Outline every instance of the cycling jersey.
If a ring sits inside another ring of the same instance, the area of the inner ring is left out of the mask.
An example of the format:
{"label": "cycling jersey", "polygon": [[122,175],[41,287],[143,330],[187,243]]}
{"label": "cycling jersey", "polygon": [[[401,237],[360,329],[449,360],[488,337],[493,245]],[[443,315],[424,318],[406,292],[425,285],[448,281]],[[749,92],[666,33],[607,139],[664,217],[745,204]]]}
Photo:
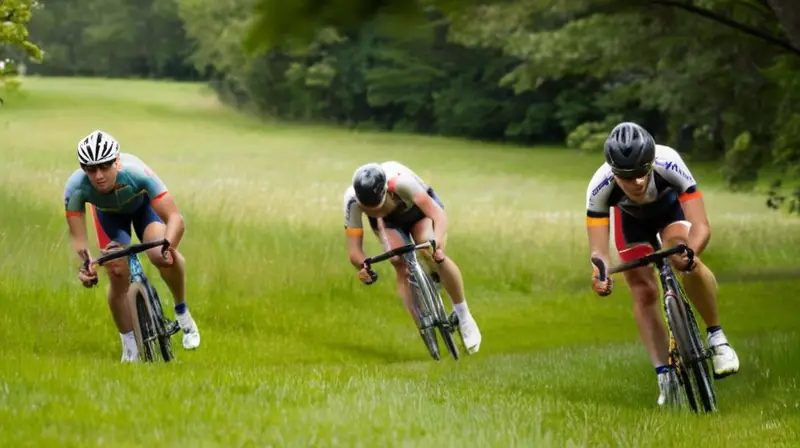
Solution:
{"label": "cycling jersey", "polygon": [[64,202],[67,216],[78,216],[83,214],[87,203],[91,204],[92,214],[99,246],[104,249],[112,240],[126,246],[131,243],[131,226],[141,242],[145,229],[153,222],[164,223],[151,206],[152,202],[164,196],[167,192],[167,187],[145,163],[131,154],[121,153],[121,167],[118,173],[114,189],[108,193],[100,193],[94,188],[85,172],[81,168],[74,171],[67,181],[64,193]]}
{"label": "cycling jersey", "polygon": [[636,218],[645,219],[657,217],[667,212],[676,201],[686,201],[700,195],[697,185],[690,171],[677,151],[667,146],[661,145],[656,145],[655,160],[651,174],[648,180],[647,192],[643,201],[635,202],[626,196],[615,180],[610,166],[606,162],[597,169],[588,186],[586,194],[587,225],[604,225],[609,224],[610,208],[615,206],[624,212]]}
{"label": "cycling jersey", "polygon": [[[387,176],[387,201],[391,201],[392,209],[383,219],[386,227],[399,229],[409,232],[410,227],[425,216],[414,202],[414,195],[421,192],[429,194],[442,208],[443,205],[431,187],[409,168],[398,162],[391,161],[380,164]],[[352,185],[345,190],[343,201],[344,209],[344,226],[347,234],[358,236],[363,234],[362,210],[357,201],[354,189]],[[370,224],[373,230],[377,230],[377,222],[374,217],[369,217]]]}
{"label": "cycling jersey", "polygon": [[67,216],[84,214],[86,202],[95,205],[99,212],[129,214],[137,210],[149,200],[151,202],[158,199],[167,193],[167,188],[157,175],[140,159],[130,154],[122,153],[120,157],[121,167],[118,173],[114,189],[108,193],[98,192],[92,185],[86,173],[81,169],[75,170],[67,181],[64,192],[64,204]]}

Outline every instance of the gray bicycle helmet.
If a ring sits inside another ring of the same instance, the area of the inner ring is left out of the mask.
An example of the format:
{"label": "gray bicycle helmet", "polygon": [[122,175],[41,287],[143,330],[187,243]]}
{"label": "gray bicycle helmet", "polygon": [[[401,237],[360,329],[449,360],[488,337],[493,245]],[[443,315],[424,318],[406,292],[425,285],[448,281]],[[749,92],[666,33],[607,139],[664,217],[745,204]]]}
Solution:
{"label": "gray bicycle helmet", "polygon": [[387,177],[382,167],[376,163],[369,163],[358,168],[355,172],[353,178],[353,185],[356,197],[358,202],[368,207],[374,207],[380,205],[384,199],[387,189]]}
{"label": "gray bicycle helmet", "polygon": [[604,145],[604,154],[606,162],[610,165],[614,174],[626,178],[634,178],[643,176],[649,171],[655,159],[655,142],[650,133],[636,123],[628,122],[623,122],[614,127],[607,138]]}

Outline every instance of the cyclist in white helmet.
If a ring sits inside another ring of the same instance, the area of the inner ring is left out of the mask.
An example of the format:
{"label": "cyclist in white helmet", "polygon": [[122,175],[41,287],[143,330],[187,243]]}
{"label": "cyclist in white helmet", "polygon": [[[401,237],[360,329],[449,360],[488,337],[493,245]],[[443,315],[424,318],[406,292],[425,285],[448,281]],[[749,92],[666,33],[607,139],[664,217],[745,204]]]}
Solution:
{"label": "cyclist in white helmet", "polygon": [[[78,255],[88,248],[84,207],[88,204],[92,210],[97,239],[101,250],[109,249],[111,244],[125,246],[131,244],[131,226],[140,241],[150,241],[165,238],[169,243],[168,249],[154,248],[146,252],[149,259],[158,269],[173,296],[177,320],[183,332],[183,347],[188,350],[197,348],[200,343],[200,335],[196,324],[187,307],[185,300],[185,260],[177,249],[184,233],[184,221],[172,197],[159,177],[140,159],[130,154],[120,152],[120,145],[111,135],[101,130],[95,130],[78,142],[77,153],[80,168],[74,171],[67,181],[64,193],[64,204],[73,247]],[[109,306],[121,336],[123,348],[122,363],[138,360],[138,350],[133,330],[133,322],[125,302],[130,273],[126,262],[111,262],[105,266],[110,283],[108,293]],[[91,287],[98,274],[90,266],[89,270],[79,269],[78,277],[85,287]]]}
{"label": "cyclist in white helmet", "polygon": [[[459,331],[469,354],[478,353],[482,339],[481,332],[467,305],[461,272],[453,260],[445,255],[448,220],[442,202],[432,188],[406,166],[397,162],[390,161],[379,164],[373,163],[364,165],[356,170],[351,184],[346,190],[344,196],[344,221],[350,262],[359,270],[359,279],[367,285],[373,281],[364,266],[362,213],[367,215],[370,226],[375,236],[391,249],[407,244],[407,236],[411,234],[416,242],[434,240],[437,248],[433,254],[423,251],[423,256],[438,262],[441,281],[450,298],[459,321]],[[410,314],[414,317],[407,270],[401,257],[393,257],[390,262],[395,266],[398,291]],[[378,222],[379,218],[383,223],[382,230]]]}

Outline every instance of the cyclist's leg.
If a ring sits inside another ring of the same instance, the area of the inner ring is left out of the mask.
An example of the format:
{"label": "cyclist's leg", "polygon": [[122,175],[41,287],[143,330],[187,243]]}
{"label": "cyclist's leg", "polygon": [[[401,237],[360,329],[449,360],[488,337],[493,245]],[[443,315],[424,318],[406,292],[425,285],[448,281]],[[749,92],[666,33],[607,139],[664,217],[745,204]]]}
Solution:
{"label": "cyclist's leg", "polygon": [[[719,317],[717,299],[717,283],[713,272],[695,255],[695,267],[691,273],[680,273],[681,279],[689,299],[695,306],[706,326],[707,340],[709,346],[714,353],[712,360],[716,375],[722,377],[738,372],[739,366],[738,357],[723,332]],[[685,219],[680,205],[676,202],[661,233],[665,248],[670,248],[688,242],[689,230],[691,226]]]}
{"label": "cyclist's leg", "polygon": [[[666,327],[662,318],[657,277],[652,267],[643,267],[623,273],[633,297],[633,310],[640,337],[647,351],[656,374],[660,394],[656,402],[660,406],[679,404],[682,400],[676,372],[669,367],[669,339]],[[658,230],[648,221],[635,218],[621,211],[618,207],[614,207],[614,226],[615,242],[621,261],[626,262],[647,255],[653,250],[649,242]]]}
{"label": "cyclist's leg", "polygon": [[[437,268],[442,283],[449,296],[459,320],[460,331],[466,348],[471,354],[479,351],[482,338],[480,331],[474,318],[471,314],[464,293],[463,277],[458,266],[448,255]],[[418,242],[434,239],[435,234],[432,220],[424,215],[415,217],[415,222],[410,222],[410,232]],[[432,251],[424,251],[422,256],[426,259],[426,263],[433,266]],[[432,189],[428,193],[443,210],[445,206]]]}
{"label": "cyclist's leg", "polygon": [[[408,272],[404,259],[398,255],[389,259],[396,272],[397,291],[407,310],[414,320],[418,323],[418,317],[414,306],[409,283],[408,282]],[[403,235],[401,230],[396,228],[382,220],[385,225],[381,225],[376,218],[368,217],[369,222],[373,233],[380,242],[384,250],[390,250],[401,246],[407,244],[407,238]]]}
{"label": "cyclist's leg", "polygon": [[[138,350],[133,329],[133,320],[126,299],[130,279],[129,266],[125,257],[121,259],[114,260],[104,265],[109,281],[109,286],[107,294],[109,307],[121,337],[123,348],[123,361],[132,361],[138,357]],[[129,244],[131,239],[130,230],[130,220],[128,216],[105,213],[98,210],[90,204],[98,243],[101,250],[105,250],[113,242],[123,245]]]}
{"label": "cyclist's leg", "polygon": [[[177,320],[183,332],[183,344],[186,349],[196,348],[200,343],[200,336],[196,323],[192,317],[185,302],[185,259],[177,249],[173,254],[173,261],[172,265],[166,265],[161,254],[161,247],[156,247],[148,250],[146,253],[152,264],[156,266],[162,278],[167,285],[172,295]],[[135,214],[133,220],[133,226],[140,241],[151,241],[163,238],[165,234],[166,226],[147,201]]]}
{"label": "cyclist's leg", "polygon": [[[624,277],[633,297],[633,310],[640,337],[650,358],[651,362],[657,373],[664,372],[668,363],[668,334],[661,315],[658,284],[657,278],[652,267],[648,266],[631,270],[624,273]],[[652,248],[648,242],[651,234],[655,234],[656,230],[652,228],[647,221],[634,218],[614,206],[614,234],[615,244],[621,260],[625,262],[639,258],[652,252]]]}

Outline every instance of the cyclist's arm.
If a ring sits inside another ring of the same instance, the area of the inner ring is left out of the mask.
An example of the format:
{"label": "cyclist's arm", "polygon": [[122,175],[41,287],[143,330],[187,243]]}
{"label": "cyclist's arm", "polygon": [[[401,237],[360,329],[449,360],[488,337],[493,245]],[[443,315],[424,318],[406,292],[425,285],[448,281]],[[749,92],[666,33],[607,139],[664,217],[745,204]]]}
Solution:
{"label": "cyclist's arm", "polygon": [[354,267],[360,269],[362,263],[367,258],[363,251],[363,233],[364,233],[361,214],[362,212],[356,201],[355,197],[350,191],[346,191],[344,199],[344,209],[345,217],[344,224],[349,260]]}
{"label": "cyclist's arm", "polygon": [[72,176],[68,182],[64,194],[64,199],[65,215],[70,235],[71,243],[76,254],[80,254],[83,250],[88,250],[88,238],[86,230],[85,207],[86,202],[83,194],[79,187],[80,182],[76,176]]}
{"label": "cyclist's arm", "polygon": [[74,212],[68,212],[66,218],[70,234],[72,246],[76,254],[80,254],[83,250],[88,250],[88,238],[86,230],[86,222],[84,213]]}
{"label": "cyclist's arm", "polygon": [[166,186],[156,174],[148,168],[144,167],[136,167],[130,169],[130,174],[136,177],[142,188],[147,192],[154,210],[164,222],[166,226],[164,237],[169,242],[171,247],[177,248],[181,242],[185,229],[185,223],[172,195],[169,192]]}
{"label": "cyclist's arm", "polygon": [[700,254],[706,247],[710,238],[710,227],[703,200],[702,195],[690,170],[678,152],[667,146],[662,146],[661,150],[664,156],[655,164],[661,175],[679,192],[679,200],[685,217],[691,224],[687,244],[696,254]]}
{"label": "cyclist's arm", "polygon": [[679,196],[680,203],[687,221],[691,222],[687,245],[697,255],[701,254],[708,244],[711,235],[709,222],[701,192],[694,187],[691,188]]}
{"label": "cyclist's arm", "polygon": [[603,164],[595,173],[587,186],[586,197],[586,225],[590,257],[600,258],[608,266],[610,262],[609,238],[610,222],[610,208],[608,199],[614,187],[612,174],[607,166]]}
{"label": "cyclist's arm", "polygon": [[438,247],[444,248],[445,236],[447,232],[448,222],[447,216],[443,209],[429,196],[427,192],[424,191],[415,193],[413,197],[414,202],[419,207],[421,211],[433,221],[434,235],[435,240]]}
{"label": "cyclist's arm", "polygon": [[610,263],[610,254],[609,247],[610,241],[609,234],[610,228],[609,224],[610,220],[608,216],[602,217],[588,215],[586,219],[586,224],[590,253],[590,257],[595,257],[600,258],[608,267]]}
{"label": "cyclist's arm", "polygon": [[346,229],[347,246],[348,250],[349,259],[352,265],[360,270],[362,262],[367,258],[363,251],[363,229]]}
{"label": "cyclist's arm", "polygon": [[448,221],[448,217],[444,211],[431,197],[428,193],[426,188],[416,179],[410,176],[401,175],[392,179],[393,185],[389,186],[393,191],[404,199],[409,199],[414,202],[425,215],[433,221],[434,235],[437,247],[444,249],[445,237],[447,233]]}
{"label": "cyclist's arm", "polygon": [[181,214],[176,205],[172,195],[165,191],[157,196],[151,203],[154,210],[165,223],[166,227],[164,238],[170,243],[170,247],[177,248],[181,241],[185,230],[185,225]]}

